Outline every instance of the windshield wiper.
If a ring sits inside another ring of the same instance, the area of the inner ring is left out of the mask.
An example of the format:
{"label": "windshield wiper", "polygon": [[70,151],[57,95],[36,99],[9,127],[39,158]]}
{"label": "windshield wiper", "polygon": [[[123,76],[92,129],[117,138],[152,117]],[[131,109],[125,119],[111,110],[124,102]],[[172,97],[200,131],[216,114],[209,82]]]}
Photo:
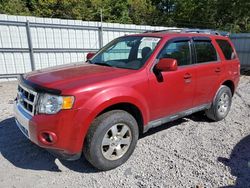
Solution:
{"label": "windshield wiper", "polygon": [[98,63],[93,63],[95,64],[103,66],[107,66],[112,67],[111,65],[105,63],[97,62]]}

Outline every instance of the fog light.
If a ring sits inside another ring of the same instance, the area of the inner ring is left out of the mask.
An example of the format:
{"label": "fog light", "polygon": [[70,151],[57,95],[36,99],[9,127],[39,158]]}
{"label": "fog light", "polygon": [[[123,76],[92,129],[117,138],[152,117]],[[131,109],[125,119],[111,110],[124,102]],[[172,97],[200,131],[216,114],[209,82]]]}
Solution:
{"label": "fog light", "polygon": [[53,138],[49,133],[48,138],[48,142],[53,142]]}
{"label": "fog light", "polygon": [[46,145],[50,145],[55,143],[57,139],[57,137],[55,133],[49,131],[46,131],[42,132],[39,136],[39,138],[40,142],[41,142]]}

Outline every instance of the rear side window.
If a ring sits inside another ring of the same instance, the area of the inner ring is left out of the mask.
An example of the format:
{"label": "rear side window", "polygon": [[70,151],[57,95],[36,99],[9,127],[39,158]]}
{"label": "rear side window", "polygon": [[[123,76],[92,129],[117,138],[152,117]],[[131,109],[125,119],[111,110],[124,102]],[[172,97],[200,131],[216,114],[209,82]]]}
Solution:
{"label": "rear side window", "polygon": [[160,55],[159,58],[172,58],[177,60],[178,66],[190,65],[189,64],[191,63],[190,50],[189,42],[187,41],[181,41],[177,42],[174,42],[170,43],[166,46],[165,46]]}
{"label": "rear side window", "polygon": [[225,40],[218,40],[220,39],[216,40],[216,41],[220,47],[223,53],[225,58],[227,59],[225,60],[230,60],[235,59],[235,57],[233,49],[229,42]]}
{"label": "rear side window", "polygon": [[210,41],[195,41],[194,44],[196,52],[197,59],[197,63],[201,63],[217,61],[217,53],[214,47]]}

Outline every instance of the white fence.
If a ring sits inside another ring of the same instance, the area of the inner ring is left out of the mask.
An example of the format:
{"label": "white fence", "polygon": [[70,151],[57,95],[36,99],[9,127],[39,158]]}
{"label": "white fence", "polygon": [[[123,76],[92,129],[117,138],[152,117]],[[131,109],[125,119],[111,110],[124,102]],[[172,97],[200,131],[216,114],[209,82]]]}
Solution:
{"label": "white fence", "polygon": [[[113,39],[127,34],[138,33],[151,30],[155,30],[172,29],[168,27],[159,27],[140,25],[127,24],[109,23],[91,22],[76,20],[55,19],[34,17],[16,16],[0,14],[0,78],[13,78],[20,74],[34,70],[67,63],[81,61],[85,61],[86,53],[96,51],[101,47]],[[242,66],[246,66],[250,67],[250,34],[234,34],[230,36],[240,57]]]}
{"label": "white fence", "polygon": [[158,27],[138,25],[128,24],[106,23],[101,24],[100,22],[89,22],[77,20],[72,20],[56,19],[6,15],[0,14],[0,78],[12,78],[19,74],[28,72],[34,70],[56,65],[85,60],[86,53],[96,51],[104,45],[115,38],[128,34],[139,33],[149,30],[155,30],[170,29],[165,27]]}

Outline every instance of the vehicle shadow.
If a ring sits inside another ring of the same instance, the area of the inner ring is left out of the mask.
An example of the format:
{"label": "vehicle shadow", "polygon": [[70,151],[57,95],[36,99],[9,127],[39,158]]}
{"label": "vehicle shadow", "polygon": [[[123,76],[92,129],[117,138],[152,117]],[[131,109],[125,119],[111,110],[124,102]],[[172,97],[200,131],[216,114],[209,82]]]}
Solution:
{"label": "vehicle shadow", "polygon": [[195,122],[204,122],[209,123],[214,122],[206,116],[204,111],[199,111],[201,112],[197,112],[186,117],[186,118],[191,120]]}
{"label": "vehicle shadow", "polygon": [[250,76],[250,68],[249,67],[247,68],[242,68],[241,71],[241,75],[248,76]]}
{"label": "vehicle shadow", "polygon": [[218,157],[218,161],[229,167],[232,175],[237,177],[236,182],[232,183],[232,182],[227,186],[225,186],[225,188],[229,188],[233,187],[237,188],[246,187],[250,187],[250,135],[244,138],[234,147],[232,151],[229,159],[222,157]]}
{"label": "vehicle shadow", "polygon": [[[57,172],[61,171],[55,161],[57,158],[52,155],[45,150],[37,146],[27,139],[16,126],[14,118],[6,119],[0,122],[0,154],[11,163],[15,166],[19,168],[35,170],[44,170]],[[64,166],[71,170],[78,172],[87,173],[92,173],[97,172],[83,157],[76,161],[71,161],[59,160],[62,164]]]}

